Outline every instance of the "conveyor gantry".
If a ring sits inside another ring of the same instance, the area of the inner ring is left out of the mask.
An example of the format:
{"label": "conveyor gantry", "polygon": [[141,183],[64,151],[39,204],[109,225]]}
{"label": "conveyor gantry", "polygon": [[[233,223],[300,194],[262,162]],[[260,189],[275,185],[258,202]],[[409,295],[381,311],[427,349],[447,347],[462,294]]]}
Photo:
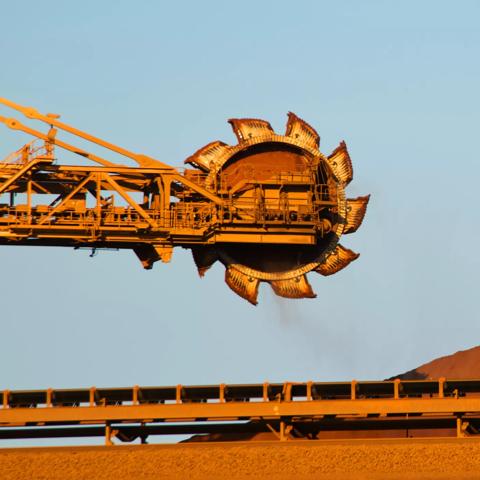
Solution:
{"label": "conveyor gantry", "polygon": [[370,431],[389,431],[390,436],[410,436],[413,430],[428,431],[428,435],[455,435],[459,437],[478,434],[480,426],[480,380],[437,380],[402,381],[302,382],[193,386],[106,388],[3,391],[3,401],[0,410],[0,439],[105,436],[108,445],[115,437],[122,441],[132,441],[139,438],[143,441],[150,435],[185,434],[252,434],[262,432],[273,432],[279,440],[300,438],[309,439],[330,438],[333,431],[353,438],[360,432],[367,436]]}

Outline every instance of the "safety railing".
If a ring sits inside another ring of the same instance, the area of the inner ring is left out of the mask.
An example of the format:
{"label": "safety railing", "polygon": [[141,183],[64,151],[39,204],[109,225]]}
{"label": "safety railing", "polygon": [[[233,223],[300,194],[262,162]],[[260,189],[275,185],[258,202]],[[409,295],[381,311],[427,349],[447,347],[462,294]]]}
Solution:
{"label": "safety railing", "polygon": [[257,169],[247,166],[243,166],[237,168],[232,171],[219,173],[217,189],[227,192],[241,182],[248,183],[270,183],[279,185],[286,184],[311,184],[315,183],[315,175],[313,170],[307,170],[303,172],[281,172],[271,169]]}
{"label": "safety railing", "polygon": [[480,380],[460,380],[440,378],[436,380],[423,380],[359,381],[353,380],[349,382],[295,382],[252,384],[239,384],[154,386],[143,387],[139,386],[119,388],[61,389],[0,391],[1,399],[0,408],[67,407],[121,405],[160,404],[247,402],[282,402],[332,400],[392,399],[443,398],[455,399],[462,398],[480,398]]}
{"label": "safety railing", "polygon": [[10,154],[2,160],[0,161],[0,165],[5,165],[5,166],[13,164],[19,165],[23,165],[28,163],[32,160],[37,157],[47,156],[49,153],[46,146],[44,142],[40,143],[39,139],[36,139],[26,144],[16,151]]}
{"label": "safety railing", "polygon": [[60,207],[45,205],[16,204],[0,203],[0,226],[9,227],[56,228],[69,225],[81,228],[107,227],[112,229],[119,228],[145,228],[154,225],[158,228],[171,229],[185,229],[200,230],[220,224],[229,225],[235,224],[310,225],[320,225],[319,209],[315,205],[291,203],[283,206],[277,201],[268,201],[261,205],[250,199],[240,199],[220,207],[208,203],[192,202],[184,202],[172,203],[169,209],[142,209],[149,219],[141,215],[135,208],[128,206],[87,207],[85,201],[71,201]]}

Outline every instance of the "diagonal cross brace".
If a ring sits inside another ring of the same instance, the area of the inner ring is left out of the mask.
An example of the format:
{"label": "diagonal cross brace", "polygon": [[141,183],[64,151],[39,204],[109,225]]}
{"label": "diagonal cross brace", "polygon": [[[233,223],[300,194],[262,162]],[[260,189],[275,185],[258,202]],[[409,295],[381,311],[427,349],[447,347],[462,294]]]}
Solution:
{"label": "diagonal cross brace", "polygon": [[16,174],[9,178],[6,182],[1,185],[0,186],[0,194],[2,193],[11,185],[17,180],[30,170],[36,165],[45,161],[45,159],[38,159],[38,158],[33,160],[20,169]]}
{"label": "diagonal cross brace", "polygon": [[122,196],[126,202],[130,204],[139,214],[144,220],[146,220],[151,227],[156,228],[157,224],[152,219],[143,208],[138,205],[119,184],[114,180],[110,176],[101,174],[101,178],[111,185],[110,186]]}
{"label": "diagonal cross brace", "polygon": [[63,205],[67,202],[87,184],[92,178],[94,174],[91,173],[83,180],[65,197],[63,199],[58,205],[54,207],[52,211],[51,211],[38,222],[38,225],[42,225],[58,211],[60,210]]}

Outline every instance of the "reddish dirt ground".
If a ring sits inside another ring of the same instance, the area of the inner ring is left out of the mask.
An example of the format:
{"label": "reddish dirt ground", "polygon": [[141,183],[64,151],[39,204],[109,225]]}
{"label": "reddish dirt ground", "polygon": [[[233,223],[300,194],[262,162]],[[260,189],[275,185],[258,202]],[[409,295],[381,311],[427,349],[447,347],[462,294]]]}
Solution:
{"label": "reddish dirt ground", "polygon": [[422,440],[407,439],[403,440],[378,440],[277,442],[189,444],[99,447],[73,447],[8,449],[0,450],[0,479],[5,480],[37,479],[61,480],[152,479],[222,479],[227,478],[284,479],[387,479],[480,479],[480,441],[473,439],[440,439]]}

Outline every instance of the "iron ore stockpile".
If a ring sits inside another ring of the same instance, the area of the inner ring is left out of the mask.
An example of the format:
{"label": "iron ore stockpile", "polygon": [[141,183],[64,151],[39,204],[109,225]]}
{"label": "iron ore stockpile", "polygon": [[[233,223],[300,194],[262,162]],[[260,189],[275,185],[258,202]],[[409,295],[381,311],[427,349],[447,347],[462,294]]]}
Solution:
{"label": "iron ore stockpile", "polygon": [[[0,450],[0,479],[171,478],[304,478],[477,478],[480,467],[480,393],[479,348],[440,359],[386,381],[302,382],[73,389],[3,390],[0,400],[0,441],[38,439],[101,437],[106,447],[68,447]],[[186,159],[187,169],[178,169],[141,154],[137,154],[61,122],[56,114],[47,115],[0,97],[1,104],[49,127],[45,134],[14,119],[0,116],[0,123],[33,139],[0,162],[0,245],[52,246],[76,248],[132,250],[147,270],[157,261],[170,262],[174,246],[189,249],[201,277],[217,261],[225,266],[225,280],[231,290],[255,306],[261,282],[269,284],[277,296],[300,299],[316,297],[306,277],[311,271],[328,277],[349,265],[360,255],[339,244],[342,235],[356,232],[363,220],[370,196],[346,198],[346,190],[353,177],[352,162],[343,141],[329,156],[320,152],[320,137],[311,125],[289,112],[285,133],[276,133],[267,121],[258,119],[233,119],[229,121],[238,142],[233,146],[215,140]],[[59,139],[59,131],[92,143],[136,163],[134,167],[117,163]],[[152,439],[171,434],[187,437],[185,443],[173,445],[146,445]],[[77,154],[83,161],[69,166],[56,156],[57,148]]]}

